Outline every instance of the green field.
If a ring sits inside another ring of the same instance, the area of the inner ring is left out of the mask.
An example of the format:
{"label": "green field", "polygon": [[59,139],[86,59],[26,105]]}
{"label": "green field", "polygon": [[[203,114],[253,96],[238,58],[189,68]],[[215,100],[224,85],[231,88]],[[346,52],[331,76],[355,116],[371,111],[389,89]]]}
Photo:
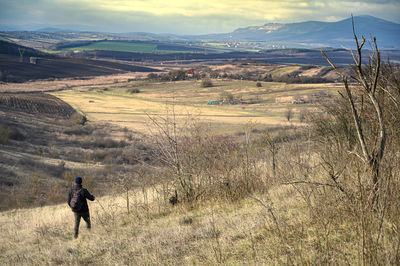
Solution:
{"label": "green field", "polygon": [[151,53],[188,53],[188,52],[192,53],[199,52],[194,50],[192,51],[185,49],[179,50],[179,46],[177,46],[177,49],[165,50],[159,49],[157,48],[158,44],[156,43],[149,43],[143,42],[143,43],[112,41],[101,41],[97,42],[94,42],[90,44],[86,45],[81,45],[77,44],[77,46],[60,49],[63,51],[69,50],[76,51],[100,50],[122,52],[128,52]]}
{"label": "green field", "polygon": [[[219,132],[230,133],[238,131],[246,124],[250,122],[257,124],[259,128],[296,124],[301,124],[299,115],[302,110],[310,110],[315,106],[310,103],[305,104],[277,103],[277,98],[286,97],[300,97],[314,95],[322,92],[334,94],[338,88],[336,84],[290,84],[271,82],[263,82],[261,87],[256,87],[256,83],[251,81],[223,80],[213,80],[214,87],[202,88],[199,81],[159,82],[139,81],[127,83],[121,83],[106,87],[76,88],[72,90],[57,92],[52,94],[71,104],[72,106],[86,114],[92,121],[104,121],[117,124],[126,127],[142,131],[146,130],[149,120],[149,116],[163,116],[173,111],[179,118],[185,118],[189,115],[209,124]],[[253,104],[235,104],[207,105],[208,100],[220,100],[222,92],[228,92],[237,100],[247,101]],[[294,116],[289,123],[284,115],[288,108],[293,110]],[[129,93],[128,90],[133,88],[140,89],[140,93]]]}
{"label": "green field", "polygon": [[[180,50],[178,45],[176,45],[176,49],[171,49],[165,50],[156,48],[160,44],[148,42],[137,43],[135,42],[113,41],[100,41],[85,45],[80,45],[79,43],[74,47],[62,48],[61,51],[82,51],[101,50],[121,52],[128,52],[151,53],[198,53],[203,51],[192,49],[194,50],[186,49],[189,47],[183,46],[181,47],[185,49]],[[229,52],[235,49],[225,47],[224,45],[208,44],[204,45],[199,43],[199,47],[207,47],[207,52]]]}
{"label": "green field", "polygon": [[161,50],[157,49],[157,44],[149,43],[135,43],[125,42],[105,41],[95,42],[88,45],[68,48],[62,49],[65,50],[83,51],[88,50],[105,50],[109,51],[128,52],[133,52],[154,53],[178,53],[182,51],[165,50]]}

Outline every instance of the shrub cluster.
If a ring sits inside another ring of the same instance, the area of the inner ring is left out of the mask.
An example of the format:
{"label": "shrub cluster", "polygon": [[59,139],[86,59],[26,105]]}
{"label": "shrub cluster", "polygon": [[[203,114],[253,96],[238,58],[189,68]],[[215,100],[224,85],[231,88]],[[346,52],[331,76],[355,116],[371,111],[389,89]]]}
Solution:
{"label": "shrub cluster", "polygon": [[201,87],[204,88],[212,87],[213,85],[212,81],[209,79],[205,79],[201,81]]}
{"label": "shrub cluster", "polygon": [[128,89],[127,92],[132,94],[136,93],[140,93],[140,89],[136,88],[130,88],[132,89]]}
{"label": "shrub cluster", "polygon": [[194,125],[187,128],[187,132],[180,135],[174,135],[170,129],[174,124],[165,124],[163,125],[157,124],[163,127],[161,135],[156,135],[154,139],[159,152],[157,156],[168,169],[167,173],[173,181],[174,188],[177,192],[178,201],[190,202],[205,199],[205,200],[215,198],[233,200],[241,199],[252,192],[264,190],[265,186],[265,179],[260,178],[262,169],[257,167],[257,158],[255,155],[257,152],[257,146],[255,142],[241,143],[236,142],[232,137],[218,136],[212,134],[208,129]]}
{"label": "shrub cluster", "polygon": [[162,74],[150,73],[147,77],[147,78],[152,80],[167,81],[177,81],[184,80],[187,78],[186,73],[186,71],[180,70],[172,70],[174,71],[170,71],[167,73],[160,73]]}
{"label": "shrub cluster", "polygon": [[80,125],[84,125],[87,121],[87,117],[84,115],[82,115],[78,113],[74,113],[70,118],[70,120],[73,124]]}
{"label": "shrub cluster", "polygon": [[17,129],[11,128],[7,126],[0,125],[0,144],[7,144],[10,140],[14,140],[21,141],[25,139],[25,136],[19,131]]}

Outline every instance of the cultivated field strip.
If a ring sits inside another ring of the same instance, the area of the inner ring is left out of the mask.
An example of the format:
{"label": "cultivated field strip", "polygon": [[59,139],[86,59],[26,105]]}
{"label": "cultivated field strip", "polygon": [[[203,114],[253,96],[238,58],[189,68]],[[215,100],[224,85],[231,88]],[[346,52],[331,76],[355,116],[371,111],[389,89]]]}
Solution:
{"label": "cultivated field strip", "polygon": [[71,106],[60,99],[54,96],[48,94],[36,93],[32,93],[28,94],[0,94],[0,107],[13,109],[30,113],[44,114],[60,116],[68,118],[76,112]]}

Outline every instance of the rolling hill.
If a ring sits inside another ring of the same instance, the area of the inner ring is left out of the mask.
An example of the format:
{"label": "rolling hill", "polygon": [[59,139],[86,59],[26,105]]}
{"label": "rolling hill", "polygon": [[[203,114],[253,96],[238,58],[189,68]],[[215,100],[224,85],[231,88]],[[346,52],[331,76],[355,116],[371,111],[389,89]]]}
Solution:
{"label": "rolling hill", "polygon": [[[282,24],[278,23],[271,23],[260,26],[252,26],[244,28],[240,28],[230,33],[222,34],[215,34],[199,36],[192,36],[189,38],[215,41],[233,41],[244,42],[248,41],[269,42],[273,42],[281,44],[287,47],[302,47],[306,46],[311,47],[353,47],[354,43],[352,31],[352,25],[351,18],[335,22],[308,21],[306,22]],[[371,35],[376,36],[378,40],[378,45],[382,48],[392,48],[400,46],[400,24],[395,23],[374,17],[370,16],[358,16],[354,18],[356,33],[359,35],[364,35],[367,39]]]}
{"label": "rolling hill", "polygon": [[7,82],[23,82],[31,80],[55,78],[78,77],[106,75],[128,72],[157,72],[158,70],[150,68],[137,66],[133,65],[99,60],[93,60],[81,58],[70,58],[62,57],[42,52],[31,48],[0,40],[0,81]]}
{"label": "rolling hill", "polygon": [[[216,43],[220,45],[205,46],[212,50],[220,50],[224,48],[230,50],[240,50],[266,48],[300,48],[331,47],[335,48],[354,47],[351,18],[339,21],[333,22],[310,21],[294,23],[270,23],[259,26],[251,26],[237,29],[232,32],[219,34],[191,35],[158,34],[142,32],[122,33],[109,33],[93,32],[71,31],[66,28],[49,25],[34,31],[10,31],[11,28],[1,27],[0,37],[11,40],[15,40],[20,44],[42,49],[54,49],[54,44],[79,41],[97,41],[101,40],[128,41],[164,42],[175,45],[180,44],[172,50],[182,50],[186,44],[191,43],[190,50],[201,44]],[[400,24],[370,16],[354,16],[356,31],[358,35],[364,35],[367,39],[371,35],[377,37],[379,48],[400,48]],[[161,48],[157,50],[166,50]]]}

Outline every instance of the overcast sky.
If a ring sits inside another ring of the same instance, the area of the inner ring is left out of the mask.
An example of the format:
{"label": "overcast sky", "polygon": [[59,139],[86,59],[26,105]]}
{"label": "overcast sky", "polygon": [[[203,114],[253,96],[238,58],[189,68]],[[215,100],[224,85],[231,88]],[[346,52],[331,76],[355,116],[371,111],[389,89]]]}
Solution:
{"label": "overcast sky", "polygon": [[80,25],[81,29],[114,32],[142,32],[188,34],[199,34],[229,32],[237,28],[274,22],[284,23],[314,20],[325,21],[335,21],[350,17],[351,12],[355,15],[371,15],[398,23],[400,23],[400,0],[362,0],[358,1],[346,0],[246,0],[97,0],[0,0],[0,25],[42,25],[74,28],[74,25]]}

